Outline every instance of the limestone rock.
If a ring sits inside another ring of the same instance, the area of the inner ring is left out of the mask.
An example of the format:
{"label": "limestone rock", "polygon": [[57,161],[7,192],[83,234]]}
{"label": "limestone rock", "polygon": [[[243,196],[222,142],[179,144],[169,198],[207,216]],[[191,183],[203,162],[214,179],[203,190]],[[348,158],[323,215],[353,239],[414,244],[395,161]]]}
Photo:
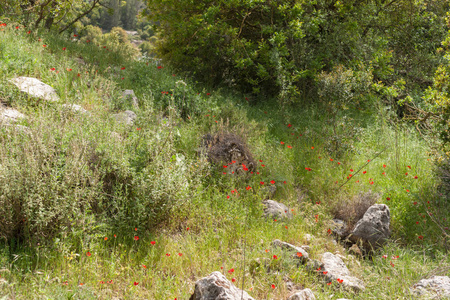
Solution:
{"label": "limestone rock", "polygon": [[122,95],[123,98],[127,100],[129,99],[131,102],[134,108],[138,109],[138,99],[135,95],[134,91],[132,90],[125,90]]}
{"label": "limestone rock", "polygon": [[[285,242],[281,241],[277,239],[272,242],[273,245],[281,248],[291,252],[293,253],[293,258],[296,259],[300,260],[301,263],[304,263],[309,260],[309,256],[307,252],[304,249]],[[300,253],[301,255],[297,254]]]}
{"label": "limestone rock", "polygon": [[250,297],[247,292],[241,290],[236,287],[221,273],[216,271],[212,273],[207,277],[205,277],[197,281],[195,285],[195,292],[191,295],[190,300],[213,300],[211,299],[220,300],[254,300],[254,298]]}
{"label": "limestone rock", "polygon": [[60,100],[55,90],[50,86],[46,84],[35,78],[25,77],[18,77],[10,80],[13,84],[17,86],[21,91],[26,93],[32,96],[48,101],[54,102]]}
{"label": "limestone rock", "polygon": [[364,215],[363,218],[358,221],[350,235],[350,239],[355,242],[362,241],[366,248],[377,248],[383,244],[390,236],[390,211],[388,206],[384,204],[375,204],[368,209]]}
{"label": "limestone rock", "polygon": [[348,233],[347,230],[347,226],[343,220],[337,219],[333,219],[332,222],[331,227],[332,225],[332,232],[336,235],[344,239]]}
{"label": "limestone rock", "polygon": [[87,111],[82,107],[80,105],[72,104],[63,104],[62,106],[74,112],[79,112],[84,114],[88,114],[88,111]]}
{"label": "limestone rock", "polygon": [[316,300],[316,298],[311,290],[307,288],[301,291],[297,292],[288,298],[288,300]]}
{"label": "limestone rock", "polygon": [[121,123],[124,123],[128,125],[133,125],[134,122],[137,117],[137,116],[134,112],[127,110],[126,111],[118,113],[113,115],[116,120]]}
{"label": "limestone rock", "polygon": [[277,202],[273,200],[265,200],[262,202],[265,206],[264,211],[264,216],[269,218],[276,219],[280,219],[285,218],[289,219],[292,218],[292,214],[289,212],[289,208],[285,205],[282,203]]}
{"label": "limestone rock", "polygon": [[414,285],[411,290],[414,295],[422,298],[429,299],[450,299],[450,278],[447,276],[433,276],[428,279],[423,279]]}
{"label": "limestone rock", "polygon": [[322,255],[321,262],[315,260],[310,262],[308,265],[308,269],[315,272],[320,276],[324,276],[327,282],[337,282],[338,278],[341,282],[340,283],[346,290],[352,290],[357,292],[365,289],[365,288],[361,280],[360,280],[355,277],[351,276],[350,272],[341,258],[329,252],[327,252]]}
{"label": "limestone rock", "polygon": [[20,119],[25,117],[25,115],[14,109],[10,108],[5,108],[1,106],[0,107],[0,124],[9,124],[17,122]]}

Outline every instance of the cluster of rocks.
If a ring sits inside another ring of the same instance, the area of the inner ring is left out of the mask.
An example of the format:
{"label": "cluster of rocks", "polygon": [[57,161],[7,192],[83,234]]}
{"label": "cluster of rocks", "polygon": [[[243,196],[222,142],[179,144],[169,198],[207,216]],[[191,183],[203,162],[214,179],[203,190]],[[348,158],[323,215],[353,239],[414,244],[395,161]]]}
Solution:
{"label": "cluster of rocks", "polygon": [[[25,77],[18,77],[10,80],[10,82],[17,86],[20,91],[38,99],[51,102],[58,102],[60,99],[55,90],[55,89],[35,78]],[[0,125],[5,126],[11,126],[22,118],[26,118],[26,116],[15,109],[11,108],[5,107],[0,104]],[[132,125],[137,118],[136,114],[132,111],[127,110],[113,115],[116,121],[128,125]],[[79,105],[75,104],[63,104],[64,111],[69,111],[73,113],[79,113],[89,115],[89,112]],[[125,90],[122,96],[126,101],[130,101],[134,108],[138,110],[138,100],[133,91],[134,90]],[[25,126],[15,125],[14,128],[22,128]]]}
{"label": "cluster of rocks", "polygon": [[[323,279],[324,284],[330,284],[335,281],[345,290],[352,292],[362,292],[365,288],[364,283],[359,279],[351,275],[349,270],[343,260],[341,255],[328,252],[323,253],[318,260],[308,258],[309,245],[296,246],[279,240],[273,240],[272,246],[280,248],[287,252],[292,254],[292,259],[300,264],[306,264],[307,269]],[[344,237],[371,249],[381,246],[388,238],[390,234],[389,226],[390,222],[389,208],[383,204],[377,204],[370,207],[361,219],[356,224],[350,234]],[[213,299],[228,300],[253,299],[248,293],[238,288],[220,272],[213,272],[212,274],[197,281],[195,285],[195,290],[189,300],[206,300]],[[424,279],[420,281],[411,288],[411,294],[418,299],[438,299],[450,297],[450,278],[446,276],[434,276],[429,279]],[[288,219],[293,217],[286,205],[272,200],[264,200],[264,217],[272,219]],[[315,294],[309,289],[295,290],[286,300],[316,300]],[[362,255],[356,244],[350,249],[351,253]],[[337,231],[346,232],[342,227],[346,224],[338,221]],[[312,237],[306,234],[305,239],[309,242]],[[340,300],[349,300],[341,298]]]}

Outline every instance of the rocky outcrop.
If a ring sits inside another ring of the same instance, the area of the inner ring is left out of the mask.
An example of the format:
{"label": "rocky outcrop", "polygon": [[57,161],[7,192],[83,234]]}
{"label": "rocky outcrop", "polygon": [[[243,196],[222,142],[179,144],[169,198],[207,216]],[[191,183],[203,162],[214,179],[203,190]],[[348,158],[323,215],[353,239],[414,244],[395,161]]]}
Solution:
{"label": "rocky outcrop", "polygon": [[277,239],[272,242],[272,245],[279,247],[287,251],[292,252],[292,257],[297,260],[298,260],[302,263],[304,263],[308,261],[309,260],[309,256],[307,252],[303,248],[295,246],[291,244],[284,242],[281,241]]}
{"label": "rocky outcrop", "polygon": [[292,218],[292,214],[289,212],[289,208],[285,205],[282,203],[277,202],[273,200],[265,200],[261,203],[263,203],[265,207],[264,210],[264,216],[268,218],[275,219],[280,219],[285,218],[289,219]]}
{"label": "rocky outcrop", "polygon": [[427,299],[450,299],[450,278],[447,276],[433,276],[428,279],[422,279],[410,289],[415,296]]}
{"label": "rocky outcrop", "polygon": [[388,206],[384,204],[375,204],[368,209],[362,218],[356,224],[349,237],[350,240],[356,243],[361,241],[365,248],[370,249],[375,249],[383,245],[390,236],[390,211]]}
{"label": "rocky outcrop", "polygon": [[288,298],[288,300],[316,300],[316,298],[312,291],[308,288],[297,292]]}
{"label": "rocky outcrop", "polygon": [[88,114],[88,111],[87,111],[82,107],[80,105],[74,104],[63,104],[62,106],[66,109],[71,111],[74,112],[85,114]]}
{"label": "rocky outcrop", "polygon": [[195,290],[189,299],[192,300],[242,300],[254,300],[254,298],[250,297],[247,292],[241,290],[236,287],[221,273],[216,271],[212,273],[207,277],[205,277],[197,281],[195,285]]}
{"label": "rocky outcrop", "polygon": [[13,84],[17,86],[21,91],[30,95],[31,96],[39,98],[48,101],[54,102],[60,100],[54,88],[46,84],[35,78],[25,77],[18,77],[10,80]]}

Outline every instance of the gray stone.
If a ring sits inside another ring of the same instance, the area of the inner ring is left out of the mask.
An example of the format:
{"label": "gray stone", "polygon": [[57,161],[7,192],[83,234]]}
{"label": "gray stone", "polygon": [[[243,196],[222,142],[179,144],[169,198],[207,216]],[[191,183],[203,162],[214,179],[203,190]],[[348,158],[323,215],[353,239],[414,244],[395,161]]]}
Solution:
{"label": "gray stone", "polygon": [[297,292],[288,298],[288,300],[316,300],[316,298],[311,290],[307,288],[301,291]]}
{"label": "gray stone", "polygon": [[88,114],[88,111],[87,111],[82,107],[80,105],[74,104],[63,104],[62,106],[74,112],[79,112],[84,114]]}
{"label": "gray stone", "polygon": [[304,238],[308,244],[309,243],[310,243],[313,237],[314,236],[312,236],[309,234],[305,234]]}
{"label": "gray stone", "polygon": [[55,90],[50,86],[46,84],[35,78],[25,77],[18,77],[9,80],[20,89],[20,91],[24,92],[32,96],[48,101],[54,102],[60,100]]}
{"label": "gray stone", "polygon": [[428,279],[422,279],[411,288],[412,292],[415,296],[427,299],[450,299],[450,278],[447,276],[433,276]]}
{"label": "gray stone", "polygon": [[289,212],[289,208],[285,205],[282,203],[277,202],[272,200],[265,200],[262,202],[265,206],[264,211],[264,216],[269,218],[276,219],[288,218],[288,219],[292,218],[292,214]]}
{"label": "gray stone", "polygon": [[137,109],[138,107],[138,99],[135,95],[134,91],[132,90],[125,90],[122,95],[123,98],[131,100],[133,107]]}
{"label": "gray stone", "polygon": [[284,242],[281,241],[277,239],[272,242],[272,245],[276,246],[288,251],[293,252],[293,258],[298,260],[302,263],[304,263],[309,260],[309,256],[307,252],[303,248],[295,246],[291,244]]}
{"label": "gray stone", "polygon": [[338,279],[343,281],[339,283],[347,290],[352,290],[357,292],[365,289],[362,281],[355,277],[351,276],[350,272],[341,258],[329,252],[327,252],[322,255],[321,262],[317,261],[312,261],[308,265],[308,269],[315,272],[320,276],[323,276],[327,282],[338,282]]}
{"label": "gray stone", "polygon": [[345,238],[348,233],[347,231],[347,227],[344,221],[339,219],[333,219],[332,222],[332,232],[338,236],[342,238]]}
{"label": "gray stone", "polygon": [[134,112],[127,110],[128,111],[121,112],[113,115],[116,120],[121,123],[123,123],[129,125],[133,125],[134,122],[137,117],[137,116]]}
{"label": "gray stone", "polygon": [[362,241],[364,246],[367,248],[377,248],[384,244],[390,235],[390,211],[388,206],[384,204],[375,204],[368,209],[364,215],[363,218],[358,221],[354,228],[349,237],[353,242],[357,242]]}
{"label": "gray stone", "polygon": [[25,117],[25,115],[16,110],[11,108],[7,108],[0,106],[0,124],[11,124],[16,122],[20,119]]}
{"label": "gray stone", "polygon": [[221,273],[216,271],[212,273],[207,277],[205,277],[197,281],[195,285],[195,292],[191,295],[190,300],[254,300],[254,298],[250,297],[247,292],[241,290],[236,287]]}

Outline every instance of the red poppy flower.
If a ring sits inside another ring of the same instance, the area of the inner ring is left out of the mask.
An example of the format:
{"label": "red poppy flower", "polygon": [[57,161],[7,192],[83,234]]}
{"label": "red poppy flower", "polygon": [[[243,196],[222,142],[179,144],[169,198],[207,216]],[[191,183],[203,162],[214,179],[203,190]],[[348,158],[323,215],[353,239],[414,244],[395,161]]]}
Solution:
{"label": "red poppy flower", "polygon": [[184,255],[182,253],[178,253],[179,257],[180,256]]}
{"label": "red poppy flower", "polygon": [[134,236],[134,240],[137,240],[135,241],[139,240],[139,237],[138,236]]}
{"label": "red poppy flower", "polygon": [[423,240],[424,237],[421,235],[420,235],[417,237],[421,240]]}
{"label": "red poppy flower", "polygon": [[191,228],[187,227],[186,230],[187,231]]}
{"label": "red poppy flower", "polygon": [[390,264],[393,268],[395,265],[391,262],[390,263]]}
{"label": "red poppy flower", "polygon": [[252,188],[249,186],[247,186],[246,189],[249,190]]}
{"label": "red poppy flower", "polygon": [[315,147],[313,146],[311,147],[312,151]]}
{"label": "red poppy flower", "polygon": [[286,146],[290,149],[292,149],[292,146],[290,145]]}
{"label": "red poppy flower", "polygon": [[383,164],[383,168],[386,168],[386,166],[387,165]]}
{"label": "red poppy flower", "polygon": [[411,169],[411,166],[408,165],[407,167],[410,169]]}
{"label": "red poppy flower", "polygon": [[126,67],[122,67],[121,70],[124,70],[125,68]]}
{"label": "red poppy flower", "polygon": [[113,280],[111,280],[107,282],[110,284],[113,284]]}
{"label": "red poppy flower", "polygon": [[156,242],[154,241],[149,242],[152,244],[150,245],[155,245]]}
{"label": "red poppy flower", "polygon": [[235,282],[237,280],[234,278],[232,278],[232,282]]}
{"label": "red poppy flower", "polygon": [[331,159],[330,157],[330,161],[333,161],[332,157]]}
{"label": "red poppy flower", "polygon": [[46,45],[45,43],[43,46],[44,48],[48,46]]}
{"label": "red poppy flower", "polygon": [[414,176],[414,179],[418,179],[418,176]]}
{"label": "red poppy flower", "polygon": [[273,180],[270,181],[271,184],[275,184],[275,181]]}
{"label": "red poppy flower", "polygon": [[100,284],[104,284],[105,282],[104,281],[100,281]]}
{"label": "red poppy flower", "polygon": [[275,285],[273,283],[271,286],[272,289],[275,289]]}
{"label": "red poppy flower", "polygon": [[234,271],[233,267],[232,269],[228,270],[228,273],[232,274]]}
{"label": "red poppy flower", "polygon": [[273,259],[276,259],[274,260],[278,259],[277,255],[273,255]]}
{"label": "red poppy flower", "polygon": [[323,271],[323,273],[325,276],[328,272],[329,271]]}
{"label": "red poppy flower", "polygon": [[91,256],[91,253],[89,252],[86,253],[87,256]]}
{"label": "red poppy flower", "polygon": [[230,197],[228,194],[226,198],[229,199]]}
{"label": "red poppy flower", "polygon": [[157,69],[162,69],[163,67],[162,66],[158,66]]}
{"label": "red poppy flower", "polygon": [[169,257],[170,257],[170,253],[166,253],[166,256]]}
{"label": "red poppy flower", "polygon": [[301,257],[304,255],[300,252],[298,252],[296,253],[297,257]]}
{"label": "red poppy flower", "polygon": [[332,283],[333,282],[328,282],[327,285],[331,285]]}
{"label": "red poppy flower", "polygon": [[32,31],[27,31],[27,34],[30,34],[31,32]]}
{"label": "red poppy flower", "polygon": [[49,70],[54,71],[55,71],[55,68],[52,68]]}
{"label": "red poppy flower", "polygon": [[261,167],[265,167],[265,165],[263,164],[261,164]]}
{"label": "red poppy flower", "polygon": [[407,176],[408,174],[406,171],[405,175]]}
{"label": "red poppy flower", "polygon": [[281,141],[280,144],[282,145],[286,144],[285,143]]}
{"label": "red poppy flower", "polygon": [[262,181],[259,182],[261,183],[259,184],[264,185],[264,182]]}
{"label": "red poppy flower", "polygon": [[134,282],[134,284],[136,287],[139,283],[138,282]]}
{"label": "red poppy flower", "polygon": [[337,281],[340,283],[344,282],[343,281],[343,279],[339,279],[338,277]]}
{"label": "red poppy flower", "polygon": [[363,174],[366,174],[367,172],[368,171],[363,171]]}
{"label": "red poppy flower", "polygon": [[268,253],[270,251],[267,249],[265,249],[265,252]]}
{"label": "red poppy flower", "polygon": [[68,71],[72,71],[72,69],[68,68],[65,69]]}
{"label": "red poppy flower", "polygon": [[283,184],[286,184],[286,181],[283,181]]}
{"label": "red poppy flower", "polygon": [[75,34],[72,36],[76,37],[79,35]]}
{"label": "red poppy flower", "polygon": [[388,197],[385,199],[389,201],[390,199],[390,197]]}
{"label": "red poppy flower", "polygon": [[146,269],[148,267],[146,265],[142,265],[142,267]]}
{"label": "red poppy flower", "polygon": [[105,241],[109,239],[107,238],[106,236],[104,239]]}

